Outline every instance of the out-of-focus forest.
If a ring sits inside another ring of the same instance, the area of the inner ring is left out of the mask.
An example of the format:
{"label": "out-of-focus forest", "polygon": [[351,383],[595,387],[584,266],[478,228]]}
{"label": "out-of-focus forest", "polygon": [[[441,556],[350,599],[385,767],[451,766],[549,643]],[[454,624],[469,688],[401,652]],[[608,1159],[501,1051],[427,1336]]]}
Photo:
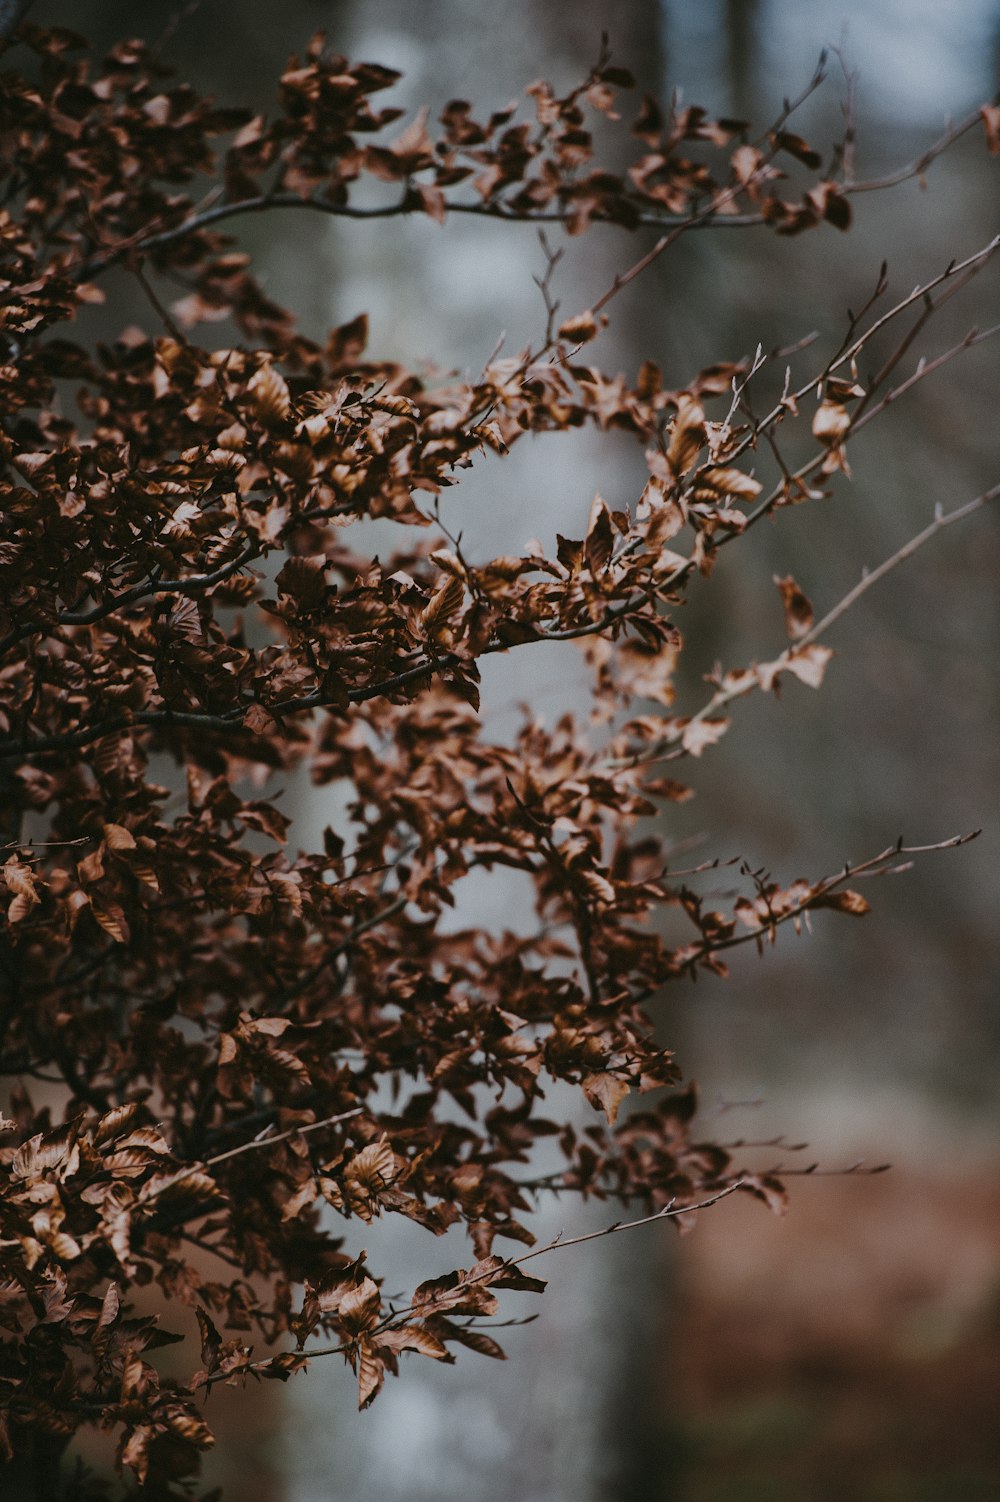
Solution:
{"label": "out-of-focus forest", "polygon": [[[485,1502],[580,1502],[613,1497],[655,1502],[986,1500],[999,1494],[1000,1148],[995,1105],[1000,1049],[1000,823],[1000,527],[988,511],[951,530],[861,601],[830,638],[838,653],[819,694],[800,686],[738,705],[735,730],[697,766],[697,799],[671,811],[673,838],[697,860],[738,856],[788,879],[872,854],[899,836],[926,843],[985,825],[979,841],[865,890],[875,909],[863,924],[827,922],[762,957],[742,952],[729,978],[670,988],[657,1018],[723,1138],[789,1136],[827,1165],[890,1160],[890,1175],[793,1181],[791,1213],[780,1223],[750,1202],[719,1207],[682,1243],[659,1227],[555,1258],[540,1320],[508,1335],[509,1361],[403,1373],[371,1413],[354,1416],[345,1373],[320,1367],[279,1394],[220,1394],[228,1414],[209,1474],[258,1502],[430,1502],[473,1495]],[[564,86],[584,75],[606,30],[615,58],[646,88],[765,125],[810,76],[825,43],[841,49],[797,127],[823,150],[841,132],[847,69],[857,69],[858,172],[871,176],[916,157],[943,127],[1000,87],[999,0],[836,0],[824,7],[777,0],[299,0],[268,7],[227,0],[36,0],[32,20],[74,27],[104,44],[135,32],[163,41],[163,59],[224,99],[265,109],[284,60],[322,26],[336,49],[403,69],[393,102],[436,109],[455,96],[498,108],[541,74]],[[997,231],[997,163],[970,137],[917,181],[858,202],[851,235],[827,228],[796,241],[748,231],[688,235],[619,298],[605,345],[630,373],[648,355],[676,387],[707,363],[792,345],[814,330],[829,343],[871,290],[883,258],[899,295]],[[781,611],[771,575],[793,574],[821,611],[929,520],[936,502],[953,506],[996,482],[999,445],[994,353],[987,344],[949,365],[853,444],[854,478],[724,553],[711,589],[681,623],[692,644],[688,673],[739,665],[781,644]],[[545,317],[533,276],[545,265],[532,229],[477,221],[352,223],[276,213],[238,226],[270,288],[311,333],[368,311],[377,356],[478,368],[502,334],[514,353]],[[513,550],[585,519],[595,488],[616,505],[634,501],[643,482],[640,457],[612,434],[543,438],[464,480],[446,504],[470,551]],[[524,663],[491,659],[482,711],[499,733],[526,700],[549,716],[585,702],[586,673],[540,651]],[[584,307],[638,251],[621,229],[599,227],[566,245],[555,288],[569,313]],[[997,276],[993,267],[915,345],[910,365],[996,317]],[[401,1283],[442,1253],[393,1225],[392,1256]],[[148,314],[125,275],[107,283],[109,331]],[[306,785],[291,792],[302,840],[331,815]],[[497,889],[470,885],[460,922],[497,919]],[[627,1344],[607,1292],[613,1281],[635,1298]],[[517,926],[519,893],[512,887],[499,920]],[[550,1232],[564,1223],[557,1200],[542,1211]]]}

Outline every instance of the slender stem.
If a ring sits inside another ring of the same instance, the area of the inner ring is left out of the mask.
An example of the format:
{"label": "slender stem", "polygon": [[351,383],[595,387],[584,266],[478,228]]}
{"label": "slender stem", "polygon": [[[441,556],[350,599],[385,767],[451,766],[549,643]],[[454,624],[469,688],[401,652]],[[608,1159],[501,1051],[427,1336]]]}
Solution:
{"label": "slender stem", "polygon": [[909,558],[941,531],[973,514],[1000,496],[1000,483],[967,503],[947,513],[937,510],[933,521],[883,562],[863,576],[856,586],[851,590],[796,643],[796,647],[801,647],[817,640],[871,588],[889,573]]}
{"label": "slender stem", "polygon": [[[99,251],[70,270],[82,281],[103,271],[129,253],[145,254],[165,247],[183,238],[234,218],[278,209],[303,210],[351,220],[376,220],[408,216],[422,211],[422,205],[410,196],[390,204],[362,208],[287,191],[266,192],[232,203],[222,203],[192,214],[178,224],[151,234],[136,236]],[[729,215],[718,211],[746,186],[742,184],[727,190],[703,210],[689,215],[638,213],[634,226],[657,228],[667,233],[706,228],[742,229],[764,225],[767,217],[760,211]],[[980,116],[976,110],[941,136],[917,158],[888,174],[867,180],[843,182],[838,189],[844,196],[888,190],[922,174],[935,159],[978,124]],[[518,211],[507,204],[455,201],[446,203],[446,212],[512,223],[542,224],[567,223],[573,218],[571,209]],[[599,213],[593,216],[595,222],[617,222]],[[650,256],[654,259],[666,246],[660,244]],[[804,93],[811,93],[817,84],[815,78]],[[777,129],[788,116],[784,111]]]}
{"label": "slender stem", "polygon": [[[784,649],[774,663],[769,665],[776,673],[786,668],[790,660],[804,648],[820,639],[870,588],[912,556],[942,530],[966,518],[1000,497],[1000,483],[949,513],[937,511],[933,521],[889,557],[869,572],[828,612],[801,637]],[[762,685],[755,674],[727,688],[721,688],[693,715],[678,724],[669,726],[653,744],[634,754],[607,760],[606,765],[612,768],[637,766],[661,759],[676,759],[688,754],[682,746],[678,746],[689,726],[710,720],[729,704],[749,695]]]}
{"label": "slender stem", "polygon": [[363,1108],[359,1107],[323,1119],[314,1123],[296,1126],[278,1134],[263,1135],[205,1160],[204,1165],[194,1165],[195,1170],[202,1166],[209,1168],[247,1152],[269,1147],[296,1136],[303,1136],[361,1115]]}

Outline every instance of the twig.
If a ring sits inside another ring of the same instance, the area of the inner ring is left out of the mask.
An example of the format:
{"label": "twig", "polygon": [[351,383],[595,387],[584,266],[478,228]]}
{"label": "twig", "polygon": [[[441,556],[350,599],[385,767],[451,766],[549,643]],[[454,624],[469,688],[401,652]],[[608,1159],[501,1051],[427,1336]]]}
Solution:
{"label": "twig", "polygon": [[548,1243],[506,1263],[503,1267],[517,1267],[537,1257],[556,1251],[657,1222],[709,1208],[741,1188],[745,1182],[742,1178],[734,1181],[712,1196],[690,1205],[677,1206],[674,1198],[659,1211],[626,1222],[614,1222],[593,1232],[585,1233],[569,1238],[557,1237]]}
{"label": "twig", "polygon": [[[144,599],[167,594],[195,594],[226,581],[261,554],[261,545],[253,542],[237,558],[209,573],[168,580],[156,579],[129,588],[85,612],[71,610],[62,612],[56,617],[55,624],[62,626],[84,626],[94,624],[126,606]],[[27,622],[10,632],[0,643],[0,655],[12,646],[41,630],[51,630],[51,623]]]}
{"label": "twig", "polygon": [[160,318],[171,337],[180,345],[185,346],[190,342],[173,317],[169,310],[164,306],[139,263],[135,263],[131,268],[144,293],[154,310]]}
{"label": "twig", "polygon": [[331,951],[318,961],[296,981],[296,983],[285,991],[284,1000],[290,1000],[298,996],[304,991],[338,958],[344,953],[365,933],[387,922],[405,910],[408,900],[407,896],[402,896],[383,909],[354,926],[349,934]]}
{"label": "twig", "polygon": [[798,648],[815,641],[855,604],[860,597],[890,572],[904,562],[942,530],[964,519],[1000,496],[1000,483],[964,505],[946,513],[936,507],[934,520],[887,559],[863,576],[856,586],[851,590],[794,645]]}
{"label": "twig", "polygon": [[363,1107],[357,1107],[348,1111],[333,1115],[316,1122],[294,1127],[277,1134],[260,1135],[250,1141],[206,1159],[203,1164],[195,1165],[193,1169],[210,1168],[244,1153],[271,1146],[296,1136],[303,1136],[356,1117],[362,1113]]}
{"label": "twig", "polygon": [[[815,642],[871,588],[889,573],[908,559],[943,529],[968,517],[1000,496],[1000,483],[947,514],[936,508],[934,520],[893,554],[869,572],[828,612],[801,637],[787,647],[771,665],[777,675],[802,648]],[[727,688],[721,688],[693,715],[677,726],[669,726],[653,744],[636,753],[608,760],[605,765],[614,768],[642,765],[661,759],[672,760],[688,755],[683,746],[676,746],[690,726],[713,718],[727,705],[744,697],[762,686],[757,677],[753,675]]]}
{"label": "twig", "polygon": [[[0,741],[0,759],[70,750],[134,726],[232,730],[254,704],[248,702],[218,715],[184,711],[140,711],[128,716],[123,715],[67,734]],[[953,512],[937,516],[931,525],[863,579],[836,608],[805,636],[784,651],[776,662],[783,665],[794,652],[816,639],[868,588],[910,556],[942,528],[962,519],[1000,495],[1000,484]],[[348,691],[349,701],[358,703],[384,696],[461,665],[462,659],[452,653],[426,661],[385,679]],[[644,593],[608,611],[597,620],[572,628],[540,634],[537,640],[562,641],[598,634],[646,602]],[[729,703],[745,696],[759,686],[755,678],[719,691],[686,724],[703,722]],[[608,766],[636,765],[660,758],[665,747],[675,745],[686,727],[670,728],[657,742],[642,753],[609,761]],[[321,691],[312,694],[261,707],[273,718],[324,707],[327,700]],[[482,651],[484,656],[530,644],[493,642]],[[672,584],[693,566],[689,560],[665,584]],[[672,757],[687,754],[681,749],[674,750]]]}
{"label": "twig", "polygon": [[[315,1132],[362,1114],[363,1108],[359,1107],[325,1118],[318,1122],[297,1126],[273,1135],[262,1133],[250,1141],[238,1145],[203,1161],[190,1164],[140,1195],[137,1205],[144,1209],[168,1189],[182,1183],[185,1179],[245,1153],[270,1147],[293,1137]],[[208,1211],[200,1210],[186,1213],[186,1219],[190,1219]]]}
{"label": "twig", "polygon": [[[516,1268],[537,1257],[590,1241],[712,1207],[742,1187],[744,1180],[738,1179],[715,1194],[694,1204],[677,1206],[673,1199],[661,1210],[631,1221],[615,1222],[598,1230],[569,1238],[558,1236],[545,1245],[467,1279],[463,1286],[468,1287],[502,1278],[504,1271]],[[227,1379],[260,1373],[276,1359],[268,1356],[234,1371],[207,1372],[197,1384],[197,1388],[210,1386]],[[412,1304],[403,1309],[393,1311],[383,1322],[367,1333],[377,1342],[377,1335],[406,1324],[417,1311],[416,1306]],[[329,1355],[346,1354],[350,1348],[347,1343],[337,1345],[308,1349],[293,1353],[306,1361]]]}
{"label": "twig", "polygon": [[865,861],[855,864],[846,864],[840,871],[822,879],[810,888],[808,895],[785,911],[771,914],[767,922],[745,932],[716,940],[705,940],[703,944],[695,946],[685,961],[685,968],[694,966],[702,957],[750,942],[772,939],[774,930],[779,926],[801,916],[844,882],[874,871],[901,855],[921,854],[956,848],[977,838],[982,831],[976,830],[965,834],[927,845],[907,847],[900,841]]}
{"label": "twig", "polygon": [[[100,273],[131,252],[147,253],[235,217],[276,209],[305,210],[355,220],[381,219],[411,215],[420,207],[408,196],[394,203],[363,208],[287,191],[269,191],[237,202],[218,204],[190,215],[180,223],[150,235],[132,237],[96,253],[69,270],[82,281]],[[722,215],[718,210],[745,190],[745,183],[724,190],[705,210],[683,216],[640,212],[634,221],[636,226],[657,228],[670,233],[703,228],[742,229],[764,225],[767,221],[763,212]],[[939,156],[980,122],[977,110],[942,135],[916,159],[889,174],[864,181],[844,181],[839,190],[848,195],[887,190],[920,175]],[[568,222],[572,217],[571,209],[517,210],[507,204],[455,201],[446,203],[446,212],[488,218],[496,221],[542,225]],[[779,130],[790,114],[823,80],[818,71],[801,96],[783,111],[766,134]],[[607,222],[608,215],[594,214],[594,222]],[[656,256],[666,247],[656,247]]]}

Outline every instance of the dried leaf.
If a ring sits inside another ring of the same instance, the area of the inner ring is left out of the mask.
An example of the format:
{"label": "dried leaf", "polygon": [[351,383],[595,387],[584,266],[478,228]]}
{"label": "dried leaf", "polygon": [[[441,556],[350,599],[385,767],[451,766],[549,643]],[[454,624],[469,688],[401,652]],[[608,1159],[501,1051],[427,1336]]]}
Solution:
{"label": "dried leaf", "polygon": [[774,576],[774,582],[781,593],[784,609],[787,635],[794,641],[807,634],[814,622],[813,610],[810,602],[791,575],[783,577]]}
{"label": "dried leaf", "polygon": [[267,425],[273,425],[286,419],[290,410],[290,396],[287,384],[279,372],[270,364],[264,364],[247,384],[247,394],[251,398],[254,414]]}
{"label": "dried leaf", "polygon": [[603,1110],[609,1123],[613,1125],[616,1121],[621,1104],[628,1097],[630,1090],[628,1082],[615,1075],[603,1071],[585,1076],[582,1082],[584,1093],[594,1107]]}
{"label": "dried leaf", "polygon": [[832,649],[816,643],[797,649],[789,653],[785,665],[787,669],[808,686],[818,688],[822,682],[826,668],[833,655]]}

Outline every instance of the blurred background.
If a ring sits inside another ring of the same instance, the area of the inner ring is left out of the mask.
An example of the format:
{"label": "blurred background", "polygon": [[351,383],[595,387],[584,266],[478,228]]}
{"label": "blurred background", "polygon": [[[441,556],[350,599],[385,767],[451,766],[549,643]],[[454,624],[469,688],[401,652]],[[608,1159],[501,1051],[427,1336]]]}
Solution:
{"label": "blurred background", "polygon": [[[811,936],[788,935],[764,958],[738,950],[730,978],[671,988],[656,1014],[661,1033],[701,1088],[706,1131],[724,1141],[787,1134],[830,1168],[861,1158],[894,1165],[881,1177],[794,1180],[788,1218],[733,1200],[704,1216],[685,1241],[658,1227],[554,1257],[539,1321],[508,1333],[506,1364],[464,1357],[457,1369],[416,1362],[359,1418],[350,1374],[323,1364],[279,1394],[219,1394],[220,1441],[209,1475],[257,1502],[442,1502],[473,1496],[487,1502],[794,1502],[975,1502],[1000,1495],[1000,1143],[996,1081],[1000,1055],[1000,736],[1000,518],[986,511],[946,533],[862,600],[829,638],[838,653],[818,694],[799,685],[737,705],[733,731],[693,769],[696,800],[671,810],[671,836],[701,858],[741,856],[786,881],[871,855],[900,836],[924,844],[985,825],[979,841],[865,889],[875,911],[863,924],[825,917]],[[190,80],[227,101],[267,109],[283,62],[323,26],[334,49],[404,70],[391,100],[410,110],[464,96],[483,111],[502,106],[539,75],[566,89],[595,61],[602,30],[641,86],[765,126],[810,77],[822,46],[838,46],[857,79],[858,176],[872,176],[904,163],[1000,85],[1000,0],[578,0],[285,0],[280,4],[36,0],[32,20],[73,26],[105,44],[141,29]],[[997,231],[998,168],[977,132],[931,168],[926,182],[855,200],[856,228],[846,237],[827,227],[792,242],[759,231],[689,235],[620,298],[594,361],[632,376],[648,355],[676,388],[706,364],[792,344],[814,330],[826,350],[873,286],[883,258],[896,296],[984,244]],[[791,511],[730,550],[685,613],[687,704],[701,703],[700,673],[776,654],[784,635],[773,574],[793,574],[821,612],[944,507],[969,499],[999,478],[998,343],[971,350],[871,427],[852,446],[853,482],[837,479],[832,499]],[[544,318],[533,278],[545,265],[531,228],[462,221],[347,224],[314,216],[267,216],[237,226],[269,288],[313,335],[367,310],[374,356],[477,371],[503,333],[511,354],[538,334]],[[447,518],[477,557],[583,526],[595,488],[612,504],[634,503],[645,477],[640,453],[619,434],[573,435],[522,443],[509,459],[479,466],[448,501]],[[482,704],[489,734],[509,734],[524,700],[549,717],[586,703],[587,671],[569,648],[491,659]],[[601,226],[567,245],[556,288],[567,314],[583,309],[646,242]],[[455,1265],[463,1252],[395,1222],[366,1231],[367,1250],[400,1286]],[[997,276],[988,271],[929,328],[905,369],[998,317]],[[794,126],[824,153],[840,134],[846,82],[835,55],[829,82]],[[468,890],[455,922],[519,922],[518,893],[492,883]],[[541,1233],[601,1223],[599,1214],[560,1201],[539,1206]],[[332,817],[320,794],[306,786],[293,791],[301,843]],[[119,326],[148,315],[123,277],[105,315]]]}

